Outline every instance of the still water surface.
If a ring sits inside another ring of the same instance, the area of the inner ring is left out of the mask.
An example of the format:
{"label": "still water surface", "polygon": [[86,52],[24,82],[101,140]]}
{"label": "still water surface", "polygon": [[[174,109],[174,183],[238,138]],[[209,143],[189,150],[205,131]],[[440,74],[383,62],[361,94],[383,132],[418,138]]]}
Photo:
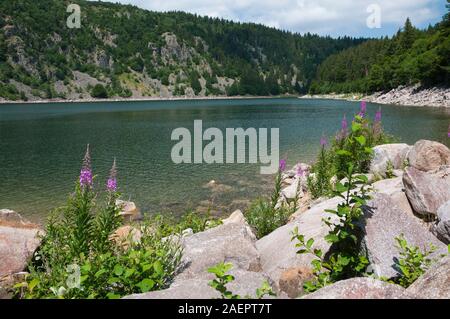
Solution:
{"label": "still water surface", "polygon": [[[133,200],[145,212],[172,212],[179,215],[189,209],[204,211],[211,207],[214,214],[228,213],[231,209],[244,206],[248,201],[267,191],[270,186],[270,178],[259,175],[260,164],[174,164],[171,160],[171,150],[175,142],[171,141],[172,130],[179,127],[186,127],[192,131],[194,119],[203,119],[203,128],[218,127],[225,132],[225,128],[280,128],[280,154],[288,159],[288,164],[292,165],[298,161],[309,162],[313,160],[319,148],[321,134],[332,135],[338,130],[343,113],[349,119],[359,110],[359,103],[331,100],[284,99],[205,100],[128,102],[34,104],[0,105],[0,208],[11,208],[36,221],[42,221],[51,209],[63,204],[77,177],[86,144],[90,143],[97,190],[102,188],[114,157],[116,157],[119,171],[118,182],[124,198]],[[382,105],[383,123],[386,131],[396,136],[403,142],[412,143],[421,138],[432,139],[450,145],[447,131],[450,120],[450,110],[430,108],[390,106]],[[380,105],[368,103],[368,116],[372,117]],[[222,185],[213,189],[204,186],[212,179]]]}

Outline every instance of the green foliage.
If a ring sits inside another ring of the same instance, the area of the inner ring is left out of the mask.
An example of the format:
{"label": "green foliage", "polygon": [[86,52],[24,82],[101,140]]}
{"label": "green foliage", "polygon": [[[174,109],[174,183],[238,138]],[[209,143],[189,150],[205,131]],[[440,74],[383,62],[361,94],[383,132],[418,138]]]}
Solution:
{"label": "green foliage", "polygon": [[295,213],[296,207],[290,207],[284,203],[277,207],[276,206],[280,197],[282,180],[281,175],[282,173],[280,169],[276,176],[275,182],[275,186],[270,199],[264,198],[260,198],[254,201],[250,207],[245,213],[246,220],[255,231],[257,238],[261,238],[287,223],[289,216]]}
{"label": "green foliage", "polygon": [[152,225],[158,229],[160,234],[164,237],[174,234],[178,234],[187,229],[192,229],[194,233],[201,232],[214,227],[218,226],[222,223],[220,219],[214,218],[208,214],[204,215],[199,214],[195,212],[188,212],[182,215],[179,219],[172,216],[168,214],[158,214],[149,218],[148,223]]}
{"label": "green foliage", "polygon": [[24,282],[16,285],[16,296],[22,298],[116,298],[130,294],[166,288],[172,279],[179,264],[181,256],[181,249],[178,243],[169,240],[163,241],[161,231],[154,225],[143,226],[139,229],[142,235],[139,241],[133,239],[133,233],[121,240],[113,235],[121,224],[120,208],[115,204],[119,194],[113,190],[108,191],[105,204],[101,206],[96,203],[97,196],[90,185],[81,184],[77,182],[74,193],[70,195],[67,204],[54,212],[50,217],[42,243],[28,267],[29,274]]}
{"label": "green foliage", "polygon": [[449,86],[449,63],[450,45],[448,15],[438,24],[425,30],[419,30],[412,26],[411,21],[407,19],[403,28],[394,36],[390,39],[369,40],[359,45],[330,56],[319,66],[316,77],[310,88],[311,94],[361,92],[366,93],[389,90],[402,85],[410,85],[418,83],[426,86],[437,85]]}
{"label": "green foliage", "polygon": [[398,284],[406,288],[416,281],[421,275],[425,273],[429,268],[434,261],[428,257],[437,249],[430,243],[430,249],[422,252],[420,248],[416,246],[409,245],[405,238],[403,234],[395,238],[398,247],[400,251],[400,257],[397,262],[397,266],[400,272],[400,276],[390,281],[391,282]]}
{"label": "green foliage", "polygon": [[308,190],[310,191],[313,198],[317,198],[329,195],[332,188],[331,179],[335,170],[333,166],[333,156],[331,152],[326,150],[324,145],[322,146],[320,152],[317,162],[312,166],[311,171],[312,175],[310,174],[307,179]]}
{"label": "green foliage", "polygon": [[91,92],[91,96],[94,98],[108,98],[108,93],[105,87],[101,84],[96,84],[93,88]]}
{"label": "green foliage", "polygon": [[367,189],[368,181],[366,175],[360,175],[354,176],[354,171],[353,164],[350,162],[347,172],[347,181],[343,184],[337,183],[334,195],[340,197],[344,200],[338,205],[336,210],[328,210],[326,211],[334,216],[333,220],[330,216],[322,221],[331,229],[324,239],[331,244],[330,249],[326,256],[320,249],[313,248],[314,242],[313,238],[306,240],[304,236],[298,233],[298,228],[294,229],[292,240],[297,240],[296,247],[299,248],[297,254],[311,254],[316,258],[311,262],[315,280],[305,283],[304,288],[306,292],[312,292],[320,288],[337,281],[359,276],[363,275],[369,263],[365,255],[361,254],[360,245],[360,239],[361,235],[359,229],[356,225],[363,215],[362,207],[366,204],[369,198]]}
{"label": "green foliage", "polygon": [[[224,263],[222,262],[213,267],[209,268],[208,272],[213,274],[217,277],[215,279],[209,282],[209,285],[220,293],[222,299],[242,299],[242,297],[234,294],[225,286],[234,281],[235,277],[227,273],[234,267],[231,263]],[[276,296],[268,282],[264,281],[260,288],[256,288],[256,298],[261,299],[267,296]],[[248,299],[251,299],[250,295],[245,297]]]}
{"label": "green foliage", "polygon": [[[0,77],[23,79],[30,74],[15,63],[10,64],[5,61],[17,61],[17,48],[8,47],[5,43],[12,42],[11,36],[16,36],[24,42],[22,55],[39,72],[35,75],[40,84],[66,80],[70,77],[72,70],[84,72],[98,79],[111,78],[130,71],[146,73],[155,79],[162,79],[165,83],[169,74],[174,72],[174,68],[180,68],[188,77],[192,70],[197,70],[205,78],[204,66],[208,63],[215,75],[242,80],[241,93],[263,95],[285,93],[298,93],[298,87],[288,81],[294,76],[307,87],[315,74],[318,65],[330,55],[360,43],[365,39],[321,37],[309,34],[301,35],[249,23],[236,23],[222,19],[206,17],[180,12],[169,12],[165,13],[143,10],[136,7],[97,1],[72,0],[74,4],[81,4],[83,27],[79,29],[68,29],[65,24],[67,17],[66,2],[57,0],[0,1],[0,20],[15,27],[11,34],[0,36],[0,64],[8,65],[8,75],[0,68]],[[175,35],[180,46],[187,48],[191,55],[181,60],[169,50],[161,50],[166,44],[163,34],[170,32]],[[103,51],[114,63],[112,69],[107,65],[94,65],[91,59]],[[200,92],[198,77],[192,77],[187,80],[196,93]],[[115,95],[127,95],[118,90]],[[289,75],[286,81],[282,75]],[[1,79],[2,84],[9,83]],[[195,48],[195,54],[190,48]],[[8,99],[10,95],[4,94]]]}
{"label": "green foliage", "polygon": [[234,266],[230,263],[220,263],[215,266],[208,269],[208,272],[214,274],[217,278],[209,282],[209,285],[216,290],[221,294],[222,299],[240,299],[240,296],[234,294],[227,289],[226,285],[234,281],[235,277],[226,273]]}

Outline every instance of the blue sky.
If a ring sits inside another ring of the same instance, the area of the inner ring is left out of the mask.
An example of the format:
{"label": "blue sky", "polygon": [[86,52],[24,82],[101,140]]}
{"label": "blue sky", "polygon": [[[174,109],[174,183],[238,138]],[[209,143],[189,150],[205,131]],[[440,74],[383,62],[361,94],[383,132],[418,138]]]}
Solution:
{"label": "blue sky", "polygon": [[[322,35],[341,36],[346,35],[376,37],[393,34],[402,26],[407,17],[410,17],[414,25],[421,27],[438,22],[447,11],[445,7],[446,0],[113,0],[112,2],[117,2],[135,5],[142,8],[158,11],[169,11],[178,10],[215,17],[221,17],[235,21],[259,23],[285,30],[302,33],[309,32]],[[366,21],[371,13],[367,12],[369,6],[374,4],[380,7],[381,28],[368,28]]]}

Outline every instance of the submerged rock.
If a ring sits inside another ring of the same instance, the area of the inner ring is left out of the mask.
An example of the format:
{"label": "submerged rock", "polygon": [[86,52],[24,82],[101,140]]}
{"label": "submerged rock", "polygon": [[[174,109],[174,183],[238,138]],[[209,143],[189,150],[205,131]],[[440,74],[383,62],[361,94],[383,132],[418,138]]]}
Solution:
{"label": "submerged rock", "polygon": [[137,207],[135,203],[130,201],[116,200],[116,205],[121,208],[120,209],[120,215],[123,216],[124,220],[129,222],[134,221],[142,220],[143,217],[140,211]]}
{"label": "submerged rock", "polygon": [[405,298],[404,294],[405,290],[403,287],[393,284],[367,277],[361,277],[340,281],[320,289],[313,293],[304,296],[303,299],[392,299]]}

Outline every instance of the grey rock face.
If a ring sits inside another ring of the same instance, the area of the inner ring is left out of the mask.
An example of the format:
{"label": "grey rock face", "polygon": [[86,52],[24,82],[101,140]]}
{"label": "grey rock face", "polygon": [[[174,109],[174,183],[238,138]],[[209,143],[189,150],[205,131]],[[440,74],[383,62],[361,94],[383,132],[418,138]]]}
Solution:
{"label": "grey rock face", "polygon": [[394,277],[398,275],[397,266],[397,261],[400,256],[395,239],[402,234],[410,245],[417,246],[423,250],[429,250],[431,244],[437,247],[437,252],[445,252],[447,247],[421,225],[419,219],[401,210],[392,200],[387,194],[376,194],[373,199],[369,202],[365,210],[364,218],[359,225],[363,231],[362,247],[366,252],[375,275],[390,278]]}
{"label": "grey rock face", "polygon": [[450,150],[444,145],[440,143],[434,141],[424,140],[418,140],[412,148],[408,155],[408,161],[411,166],[419,170],[424,171],[430,171],[438,169],[441,165],[450,165]]}
{"label": "grey rock face", "polygon": [[408,167],[405,171],[403,178],[406,194],[410,202],[413,209],[417,214],[426,216],[429,215],[436,215],[438,208],[446,202],[450,200],[450,166],[442,166],[437,170],[428,172],[424,172],[413,167]]}
{"label": "grey rock face", "polygon": [[374,152],[370,167],[370,173],[385,176],[389,163],[391,164],[393,169],[402,169],[404,165],[407,155],[411,148],[411,146],[404,144],[387,144],[383,145],[375,146],[373,149]]}
{"label": "grey rock face", "polygon": [[405,290],[404,288],[398,285],[388,283],[368,277],[361,277],[359,278],[354,278],[337,282],[337,283],[324,287],[313,293],[304,296],[303,299],[396,299],[402,297]]}
{"label": "grey rock face", "polygon": [[450,299],[450,258],[448,255],[435,264],[423,275],[416,280],[411,286],[407,288],[406,293],[414,298],[425,299]]}
{"label": "grey rock face", "polygon": [[450,244],[450,201],[448,201],[445,203],[438,209],[437,214],[438,218],[436,223],[437,224],[433,225],[432,231],[437,237],[439,239],[445,243],[446,244]]}

